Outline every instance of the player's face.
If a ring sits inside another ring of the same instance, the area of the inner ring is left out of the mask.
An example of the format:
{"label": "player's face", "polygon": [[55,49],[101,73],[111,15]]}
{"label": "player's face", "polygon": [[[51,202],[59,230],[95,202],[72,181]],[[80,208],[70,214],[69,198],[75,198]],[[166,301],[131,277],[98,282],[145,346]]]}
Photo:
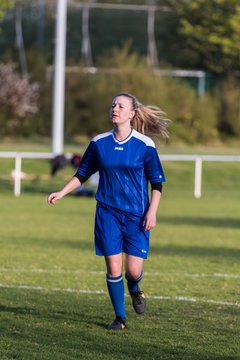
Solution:
{"label": "player's face", "polygon": [[110,117],[114,125],[128,124],[130,125],[131,120],[136,112],[132,109],[132,103],[130,98],[123,96],[117,96],[117,97],[113,99],[112,105],[110,111]]}

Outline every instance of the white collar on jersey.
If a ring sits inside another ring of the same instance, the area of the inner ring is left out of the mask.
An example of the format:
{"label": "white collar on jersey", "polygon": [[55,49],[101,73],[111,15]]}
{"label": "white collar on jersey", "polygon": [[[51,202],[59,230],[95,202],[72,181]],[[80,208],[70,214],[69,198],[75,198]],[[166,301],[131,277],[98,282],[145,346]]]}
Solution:
{"label": "white collar on jersey", "polygon": [[122,144],[126,142],[132,137],[134,130],[135,129],[131,128],[131,132],[129,134],[125,139],[121,140],[121,141],[117,139],[115,134],[114,130],[112,130],[112,134],[114,141],[118,143],[118,144]]}

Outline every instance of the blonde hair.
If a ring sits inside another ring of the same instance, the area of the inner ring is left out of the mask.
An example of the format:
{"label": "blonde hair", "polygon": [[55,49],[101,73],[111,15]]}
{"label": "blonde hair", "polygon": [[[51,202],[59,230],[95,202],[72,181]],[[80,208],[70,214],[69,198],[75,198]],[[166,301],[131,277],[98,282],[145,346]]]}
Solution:
{"label": "blonde hair", "polygon": [[169,120],[166,116],[166,113],[162,111],[159,107],[151,105],[144,105],[138,101],[138,100],[133,94],[123,92],[116,95],[115,97],[119,96],[123,96],[129,98],[132,103],[132,109],[136,112],[132,120],[132,125],[135,130],[143,134],[145,134],[151,137],[153,136],[160,135],[164,139],[169,138],[169,134],[168,129]]}

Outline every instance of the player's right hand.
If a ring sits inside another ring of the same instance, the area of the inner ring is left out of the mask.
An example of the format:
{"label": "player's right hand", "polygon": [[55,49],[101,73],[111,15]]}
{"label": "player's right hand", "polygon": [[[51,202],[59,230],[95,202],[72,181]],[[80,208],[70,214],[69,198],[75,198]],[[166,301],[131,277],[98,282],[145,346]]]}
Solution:
{"label": "player's right hand", "polygon": [[48,197],[47,201],[49,205],[54,205],[56,202],[57,201],[61,199],[63,197],[60,194],[60,192],[57,192],[50,194]]}

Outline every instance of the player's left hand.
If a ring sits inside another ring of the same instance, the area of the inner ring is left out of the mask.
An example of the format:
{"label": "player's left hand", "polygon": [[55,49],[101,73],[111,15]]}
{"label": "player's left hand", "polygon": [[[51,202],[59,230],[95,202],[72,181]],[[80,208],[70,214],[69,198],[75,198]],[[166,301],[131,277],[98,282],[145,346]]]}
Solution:
{"label": "player's left hand", "polygon": [[147,230],[152,230],[155,226],[156,228],[156,214],[149,211],[148,211],[145,216],[144,220],[143,225],[146,231]]}

